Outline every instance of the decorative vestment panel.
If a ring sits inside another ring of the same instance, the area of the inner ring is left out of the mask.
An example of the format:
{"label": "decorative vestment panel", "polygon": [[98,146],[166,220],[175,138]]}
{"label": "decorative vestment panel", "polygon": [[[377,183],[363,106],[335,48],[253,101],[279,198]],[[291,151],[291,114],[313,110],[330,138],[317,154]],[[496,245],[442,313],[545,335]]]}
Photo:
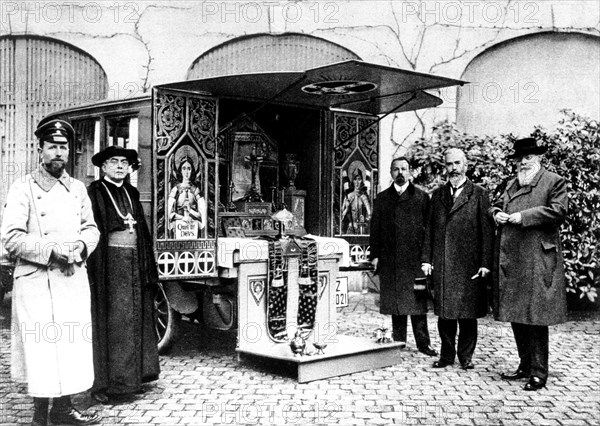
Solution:
{"label": "decorative vestment panel", "polygon": [[[286,240],[276,239],[268,239],[269,251],[269,256],[267,286],[267,329],[271,339],[279,342],[288,340],[288,321],[290,317],[288,310],[295,318],[295,325],[305,337],[314,329],[317,306],[322,290],[318,287],[325,284],[319,277],[317,262],[318,258],[317,242],[308,238],[290,237]],[[298,288],[291,294],[298,294],[297,300],[290,301],[288,295],[291,286]],[[297,265],[298,270],[293,272],[288,269],[290,264]],[[298,262],[290,262],[291,257],[297,258]]]}

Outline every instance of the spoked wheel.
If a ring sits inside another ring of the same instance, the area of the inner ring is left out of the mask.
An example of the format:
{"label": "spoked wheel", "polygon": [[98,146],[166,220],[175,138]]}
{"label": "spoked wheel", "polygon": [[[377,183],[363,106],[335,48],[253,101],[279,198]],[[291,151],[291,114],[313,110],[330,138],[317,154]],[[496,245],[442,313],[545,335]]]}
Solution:
{"label": "spoked wheel", "polygon": [[154,299],[155,315],[155,329],[158,340],[158,351],[160,355],[167,354],[176,340],[179,328],[181,318],[181,314],[173,309],[170,305],[167,298],[162,284],[159,283],[159,288]]}

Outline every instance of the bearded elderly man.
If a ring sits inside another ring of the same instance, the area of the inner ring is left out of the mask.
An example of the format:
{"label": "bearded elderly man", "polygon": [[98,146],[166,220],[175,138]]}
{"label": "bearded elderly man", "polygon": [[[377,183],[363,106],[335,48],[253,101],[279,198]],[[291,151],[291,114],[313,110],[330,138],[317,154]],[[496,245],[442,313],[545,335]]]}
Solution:
{"label": "bearded elderly man", "polygon": [[[467,178],[467,160],[464,151],[455,148],[447,150],[444,157],[449,182],[433,190],[423,246],[422,268],[425,275],[432,275],[435,292],[435,312],[438,316],[438,329],[441,341],[440,359],[432,364],[434,368],[443,368],[453,364],[457,355],[462,368],[466,370],[475,368],[472,359],[476,347],[477,337],[477,318],[484,317],[487,313],[486,279],[492,267],[492,248],[493,232],[491,220],[488,215],[490,204],[487,191]],[[457,328],[461,329],[456,347]]]}
{"label": "bearded elderly man", "polygon": [[34,397],[33,425],[47,425],[49,398],[54,398],[49,418],[55,424],[83,425],[97,423],[100,416],[81,413],[72,406],[70,395],[85,391],[91,387],[94,379],[91,336],[90,293],[85,261],[97,245],[99,233],[93,218],[91,203],[83,183],[70,177],[65,170],[69,155],[69,146],[74,140],[74,131],[69,122],[55,119],[40,123],[35,133],[39,140],[40,165],[37,170],[14,182],[8,193],[2,226],[2,241],[7,251],[17,259],[14,274],[12,314],[12,332],[11,373],[14,380],[28,383],[28,393]]}
{"label": "bearded elderly man", "polygon": [[504,380],[530,379],[523,389],[534,392],[546,385],[548,373],[549,337],[548,326],[566,322],[566,294],[564,268],[559,228],[566,218],[568,203],[567,182],[561,176],[544,169],[541,164],[541,155],[546,151],[546,147],[540,146],[534,137],[514,141],[514,152],[509,157],[516,161],[517,177],[509,181],[503,194],[490,210],[498,228],[495,251],[494,279],[495,283],[494,302],[496,320],[511,322],[520,362],[516,372],[501,375]]}

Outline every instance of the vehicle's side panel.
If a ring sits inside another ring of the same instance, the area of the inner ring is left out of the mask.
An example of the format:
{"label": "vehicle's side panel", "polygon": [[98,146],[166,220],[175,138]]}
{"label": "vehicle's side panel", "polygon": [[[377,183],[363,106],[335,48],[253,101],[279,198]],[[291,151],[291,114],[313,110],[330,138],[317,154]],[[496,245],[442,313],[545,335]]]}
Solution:
{"label": "vehicle's side panel", "polygon": [[216,256],[218,175],[216,169],[218,162],[217,141],[217,98],[194,93],[154,88],[152,98],[153,112],[152,129],[153,133],[152,142],[154,195],[153,216],[154,228],[153,232],[160,278],[164,280],[214,277],[217,273]]}

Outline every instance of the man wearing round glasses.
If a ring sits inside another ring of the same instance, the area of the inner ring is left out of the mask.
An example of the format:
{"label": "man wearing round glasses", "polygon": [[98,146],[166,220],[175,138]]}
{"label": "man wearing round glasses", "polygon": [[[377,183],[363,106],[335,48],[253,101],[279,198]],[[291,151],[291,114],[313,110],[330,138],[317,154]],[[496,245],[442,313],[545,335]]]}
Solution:
{"label": "man wearing round glasses", "polygon": [[103,177],[90,185],[88,189],[96,222],[101,234],[97,250],[89,260],[88,265],[92,287],[92,315],[95,377],[92,395],[98,402],[107,403],[111,400],[118,400],[143,391],[142,383],[158,379],[159,367],[156,337],[154,332],[152,311],[153,291],[156,287],[158,279],[150,235],[137,189],[126,180],[129,171],[139,168],[137,151],[117,146],[111,146],[92,156],[92,163],[103,171]]}

